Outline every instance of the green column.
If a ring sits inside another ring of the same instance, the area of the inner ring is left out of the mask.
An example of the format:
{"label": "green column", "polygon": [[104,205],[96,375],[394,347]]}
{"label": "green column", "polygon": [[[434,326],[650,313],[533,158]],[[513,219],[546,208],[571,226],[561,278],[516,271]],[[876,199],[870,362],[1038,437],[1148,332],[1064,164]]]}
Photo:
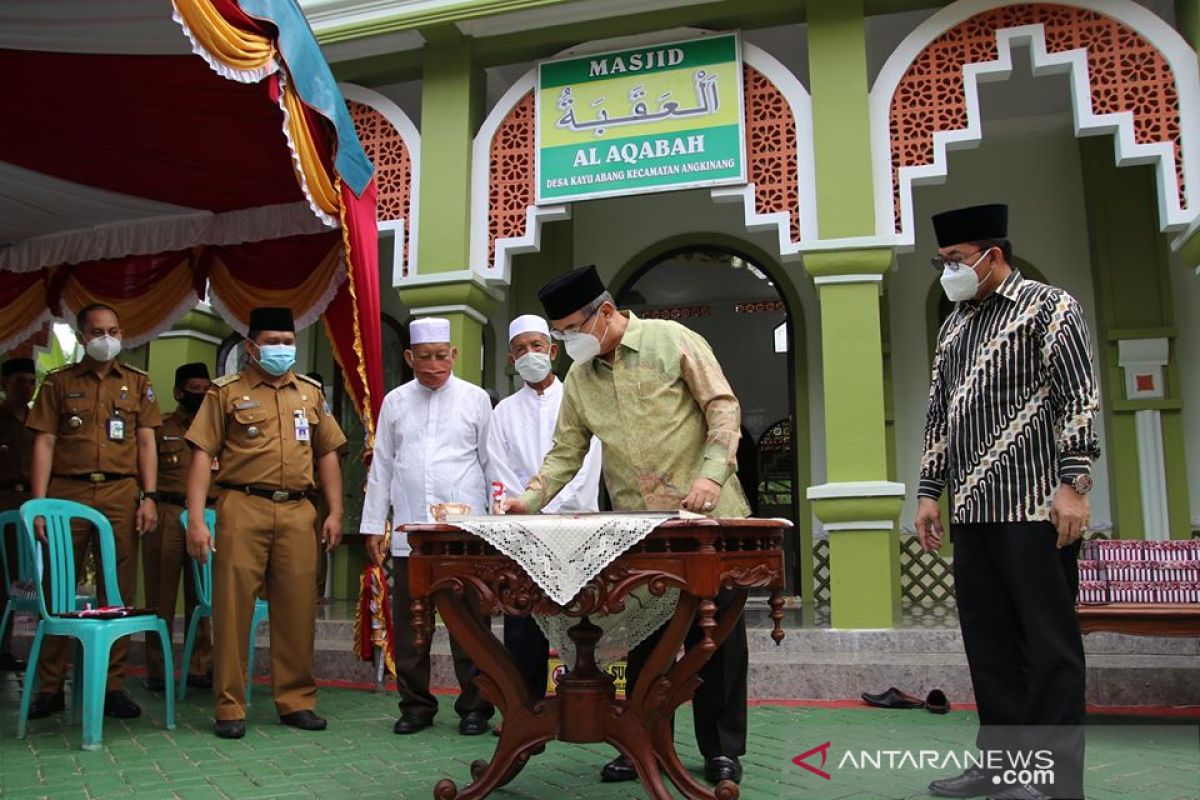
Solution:
{"label": "green column", "polygon": [[473,64],[469,41],[451,27],[423,31],[426,41],[421,102],[421,179],[419,188],[421,208],[417,263],[421,275],[467,269],[469,264],[472,141],[482,117],[484,105],[484,78],[482,70]]}
{"label": "green column", "polygon": [[420,282],[400,288],[400,297],[414,317],[439,316],[451,320],[452,342],[460,351],[454,374],[481,385],[483,377],[482,345],[484,324],[495,303],[495,296],[469,277],[472,142],[484,109],[484,74],[474,62],[470,42],[452,26],[422,30],[427,43],[422,81],[422,139],[420,197],[421,208],[417,265]]}
{"label": "green column", "polygon": [[[896,525],[904,495],[904,485],[887,480],[890,472],[880,299],[882,280],[892,261],[891,249],[864,249],[808,254],[804,266],[817,284],[821,311],[827,483],[808,489],[814,512],[830,536],[831,602],[832,626],[840,628],[892,627],[900,604],[899,553]],[[867,237],[874,233],[865,23],[862,0],[808,4],[807,14],[819,228],[822,238]]]}
{"label": "green column", "polygon": [[183,317],[167,332],[159,336],[148,345],[147,369],[157,390],[159,403],[164,414],[176,407],[172,395],[175,368],[184,363],[202,362],[208,365],[210,374],[216,375],[216,361],[220,342],[233,331],[218,317],[210,312],[194,310]]}
{"label": "green column", "polygon": [[893,626],[900,603],[900,574],[896,523],[903,499],[904,485],[888,480],[889,470],[879,296],[882,278],[893,258],[889,249],[810,254],[805,259],[806,268],[816,281],[820,298],[826,452],[826,484],[809,488],[814,513],[822,522],[830,537],[831,623],[836,628],[876,628]]}

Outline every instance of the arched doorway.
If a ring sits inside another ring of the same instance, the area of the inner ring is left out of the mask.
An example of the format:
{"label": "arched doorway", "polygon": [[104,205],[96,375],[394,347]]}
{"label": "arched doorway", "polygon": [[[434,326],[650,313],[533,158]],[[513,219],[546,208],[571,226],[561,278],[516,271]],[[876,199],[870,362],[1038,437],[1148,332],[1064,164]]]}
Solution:
{"label": "arched doorway", "polygon": [[667,245],[639,255],[618,277],[612,287],[619,306],[631,310],[643,318],[674,320],[706,337],[742,406],[742,440],[738,454],[738,474],[755,516],[785,517],[796,525],[788,545],[787,578],[788,592],[811,599],[811,537],[801,510],[803,490],[808,478],[799,474],[798,463],[807,462],[807,436],[797,436],[797,425],[807,429],[807,415],[799,416],[796,409],[807,406],[796,397],[798,382],[795,327],[799,311],[784,295],[777,282],[780,267],[736,245],[708,240],[699,234],[692,244]]}

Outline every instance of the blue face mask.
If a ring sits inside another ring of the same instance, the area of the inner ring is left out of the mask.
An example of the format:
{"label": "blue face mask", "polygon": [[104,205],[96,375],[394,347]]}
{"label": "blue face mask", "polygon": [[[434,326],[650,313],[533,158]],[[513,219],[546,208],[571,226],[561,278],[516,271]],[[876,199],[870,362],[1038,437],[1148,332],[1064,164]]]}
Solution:
{"label": "blue face mask", "polygon": [[260,345],[259,350],[258,363],[265,371],[274,376],[281,376],[288,372],[295,364],[296,350],[295,345]]}

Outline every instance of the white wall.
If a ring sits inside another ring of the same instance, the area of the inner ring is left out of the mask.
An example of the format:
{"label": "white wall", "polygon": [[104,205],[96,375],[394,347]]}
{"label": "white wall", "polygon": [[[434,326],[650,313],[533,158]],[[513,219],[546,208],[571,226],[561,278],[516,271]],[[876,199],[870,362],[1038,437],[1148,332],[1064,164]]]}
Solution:
{"label": "white wall", "polygon": [[[1053,284],[1064,288],[1080,301],[1089,322],[1095,348],[1097,315],[1092,281],[1078,146],[1070,129],[1027,134],[1015,138],[987,137],[978,149],[954,152],[949,155],[949,177],[944,185],[918,187],[914,193],[917,227],[914,251],[900,256],[889,289],[892,335],[898,476],[910,489],[900,523],[909,530],[914,510],[930,369],[926,312],[929,294],[939,277],[927,260],[937,251],[930,215],[948,209],[990,202],[1007,202],[1010,206],[1009,234],[1016,255],[1028,260]],[[1103,458],[1094,467],[1095,488],[1092,495],[1092,527],[1101,531],[1112,526],[1107,463]],[[1105,455],[1103,419],[1099,429]]]}
{"label": "white wall", "polygon": [[1192,530],[1200,529],[1200,312],[1200,275],[1173,258],[1171,284],[1175,305],[1175,322],[1178,332],[1173,356],[1180,372],[1183,406],[1182,412],[1185,434],[1185,448],[1189,479],[1189,505]]}

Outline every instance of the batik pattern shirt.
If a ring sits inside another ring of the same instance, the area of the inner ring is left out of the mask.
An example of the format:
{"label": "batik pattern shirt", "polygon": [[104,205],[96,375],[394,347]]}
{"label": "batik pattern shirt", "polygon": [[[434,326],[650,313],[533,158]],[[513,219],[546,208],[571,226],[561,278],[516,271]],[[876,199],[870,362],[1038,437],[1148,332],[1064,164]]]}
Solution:
{"label": "batik pattern shirt", "polygon": [[1024,278],[1015,270],[993,293],[981,301],[959,302],[940,330],[932,372],[919,495],[936,499],[949,488],[953,523],[1047,521],[1057,486],[1090,472],[1091,462],[1100,455],[1095,420],[1099,407],[1090,340],[1079,303],[1063,290]]}

